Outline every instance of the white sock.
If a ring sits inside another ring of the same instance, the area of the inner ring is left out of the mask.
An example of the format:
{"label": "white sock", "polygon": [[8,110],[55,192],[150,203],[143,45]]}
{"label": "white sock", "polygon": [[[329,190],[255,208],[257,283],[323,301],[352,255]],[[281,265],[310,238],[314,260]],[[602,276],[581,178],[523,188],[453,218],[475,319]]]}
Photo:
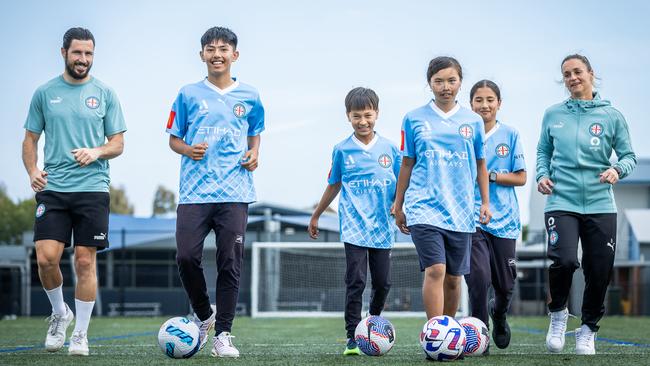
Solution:
{"label": "white sock", "polygon": [[92,301],[88,302],[75,299],[75,303],[76,317],[74,332],[80,331],[86,333],[88,329],[90,320],[95,302],[96,301]]}
{"label": "white sock", "polygon": [[63,298],[62,285],[50,290],[44,289],[47,295],[52,306],[52,311],[54,315],[63,316],[66,312],[66,308],[65,303]]}

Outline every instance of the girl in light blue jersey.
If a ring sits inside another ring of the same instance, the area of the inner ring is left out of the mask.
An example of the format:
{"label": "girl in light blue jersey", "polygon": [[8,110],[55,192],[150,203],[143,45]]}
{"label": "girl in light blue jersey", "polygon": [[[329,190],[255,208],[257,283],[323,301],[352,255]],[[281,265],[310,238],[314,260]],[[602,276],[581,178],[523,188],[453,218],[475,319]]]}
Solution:
{"label": "girl in light blue jersey", "polygon": [[526,175],[523,151],[517,130],[496,119],[501,103],[500,89],[493,81],[481,80],[474,85],[470,92],[472,110],[482,116],[486,133],[486,157],[489,180],[490,210],[493,215],[488,225],[479,223],[480,195],[478,184],[475,191],[476,202],[475,209],[477,230],[472,236],[472,244],[470,272],[465,278],[468,286],[471,309],[471,315],[488,324],[488,292],[491,285],[494,290],[495,298],[489,310],[492,321],[492,340],[497,347],[506,348],[510,341],[510,329],[506,319],[516,278],[515,246],[521,230],[518,202],[514,187],[525,185]]}
{"label": "girl in light blue jersey", "polygon": [[[545,211],[545,221],[548,237],[548,256],[553,262],[549,268],[550,306],[551,319],[546,339],[547,350],[554,353],[561,352],[564,346],[566,326],[568,316],[567,303],[574,271],[582,265],[585,281],[581,319],[583,324],[575,333],[577,354],[595,354],[594,342],[599,322],[604,313],[604,299],[611,276],[616,248],[616,209],[612,186],[633,171],[636,164],[636,157],[632,149],[627,123],[621,113],[600,97],[593,89],[594,72],[587,58],[580,54],[566,56],[561,65],[564,83],[570,94],[570,98],[547,109],[545,113],[537,150],[536,178],[539,192],[548,196]],[[577,251],[579,238],[582,246],[582,260],[578,262]],[[619,160],[612,164],[610,159],[614,150]]]}
{"label": "girl in light blue jersey", "polygon": [[481,117],[467,108],[460,107],[455,99],[462,83],[462,69],[458,61],[450,57],[437,57],[430,62],[427,72],[427,81],[434,95],[434,99],[425,105],[406,114],[402,128],[402,146],[403,160],[398,180],[394,210],[397,226],[403,233],[411,235],[418,253],[421,271],[425,272],[422,291],[425,310],[428,318],[441,315],[455,316],[460,298],[461,277],[469,272],[471,236],[475,231],[474,212],[474,183],[478,180],[481,196],[480,221],[487,224],[491,216],[489,209],[488,180],[484,152],[484,129]]}

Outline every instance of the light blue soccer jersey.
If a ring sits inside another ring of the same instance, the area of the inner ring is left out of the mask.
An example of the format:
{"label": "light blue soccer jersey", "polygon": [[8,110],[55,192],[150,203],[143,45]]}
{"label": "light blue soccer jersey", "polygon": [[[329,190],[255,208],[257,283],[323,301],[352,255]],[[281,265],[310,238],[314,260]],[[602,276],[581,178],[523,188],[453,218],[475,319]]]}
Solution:
{"label": "light blue soccer jersey", "polygon": [[247,137],[259,135],[264,129],[264,109],[256,89],[238,81],[223,91],[205,79],[203,81],[185,86],[180,91],[172,107],[166,131],[170,134],[183,139],[190,146],[205,142],[209,145],[203,160],[195,161],[186,156],[182,156],[181,166],[179,204],[239,202],[246,203],[254,202],[256,198],[252,173],[241,166],[241,161],[248,148]]}
{"label": "light blue soccer jersey", "polygon": [[[514,186],[500,185],[493,182],[489,184],[490,210],[493,216],[487,226],[479,223],[479,216],[481,200],[478,184],[475,185],[475,221],[477,226],[497,237],[512,239],[517,239],[521,229],[520,216],[518,202]],[[486,133],[485,147],[487,167],[488,171],[494,171],[500,174],[509,173],[525,170],[524,156],[518,133],[514,128],[497,122],[493,129]]]}
{"label": "light blue soccer jersey", "polygon": [[440,110],[432,100],[429,104],[409,112],[404,118],[402,128],[402,155],[416,160],[413,168],[408,188],[405,194],[405,212],[408,225],[426,224],[453,231],[470,233],[475,232],[474,215],[474,186],[477,176],[476,159],[484,159],[484,126],[480,116],[468,109],[457,105],[447,113]]}
{"label": "light blue soccer jersey", "polygon": [[339,214],[341,241],[359,246],[373,248],[392,248],[396,228],[393,218],[390,214],[390,209],[395,197],[396,183],[401,163],[401,156],[396,146],[390,141],[376,134],[373,140],[366,146],[353,135],[335,146],[332,155],[332,166],[328,179],[328,184],[335,184],[341,182],[342,186],[339,202]]}
{"label": "light blue soccer jersey", "polygon": [[88,81],[81,84],[73,84],[66,82],[63,76],[58,76],[38,88],[34,93],[24,128],[38,135],[45,131],[44,162],[44,171],[48,173],[45,190],[61,192],[109,192],[109,163],[107,159],[98,159],[87,166],[80,167],[71,151],[78,148],[93,148],[105,145],[107,137],[126,131],[126,125],[117,95],[110,87],[93,77]]}

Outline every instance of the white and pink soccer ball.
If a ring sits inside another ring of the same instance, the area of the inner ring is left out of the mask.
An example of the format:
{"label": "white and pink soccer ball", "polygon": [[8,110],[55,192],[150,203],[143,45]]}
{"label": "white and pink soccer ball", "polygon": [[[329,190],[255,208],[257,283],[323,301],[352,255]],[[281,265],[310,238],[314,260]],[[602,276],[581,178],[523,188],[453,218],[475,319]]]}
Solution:
{"label": "white and pink soccer ball", "polygon": [[463,354],[466,356],[479,356],[483,355],[487,348],[490,340],[487,326],[480,319],[473,317],[465,317],[458,321],[464,328],[466,335],[466,342]]}
{"label": "white and pink soccer ball", "polygon": [[424,326],[420,336],[420,343],[426,355],[433,360],[442,361],[451,361],[456,359],[462,355],[466,342],[466,336],[464,328],[460,323],[450,316],[443,315],[429,319]]}

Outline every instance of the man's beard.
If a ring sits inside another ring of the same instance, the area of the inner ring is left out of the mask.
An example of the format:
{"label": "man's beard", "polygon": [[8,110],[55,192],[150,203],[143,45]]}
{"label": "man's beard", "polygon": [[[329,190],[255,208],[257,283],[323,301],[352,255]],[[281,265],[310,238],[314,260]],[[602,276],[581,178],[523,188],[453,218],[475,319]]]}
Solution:
{"label": "man's beard", "polygon": [[71,65],[70,63],[66,61],[65,65],[67,73],[73,78],[77,80],[81,80],[87,77],[88,74],[92,66],[92,63],[88,63],[85,72],[81,74],[77,72],[74,68],[75,65],[82,65],[86,66],[82,63],[78,62]]}

